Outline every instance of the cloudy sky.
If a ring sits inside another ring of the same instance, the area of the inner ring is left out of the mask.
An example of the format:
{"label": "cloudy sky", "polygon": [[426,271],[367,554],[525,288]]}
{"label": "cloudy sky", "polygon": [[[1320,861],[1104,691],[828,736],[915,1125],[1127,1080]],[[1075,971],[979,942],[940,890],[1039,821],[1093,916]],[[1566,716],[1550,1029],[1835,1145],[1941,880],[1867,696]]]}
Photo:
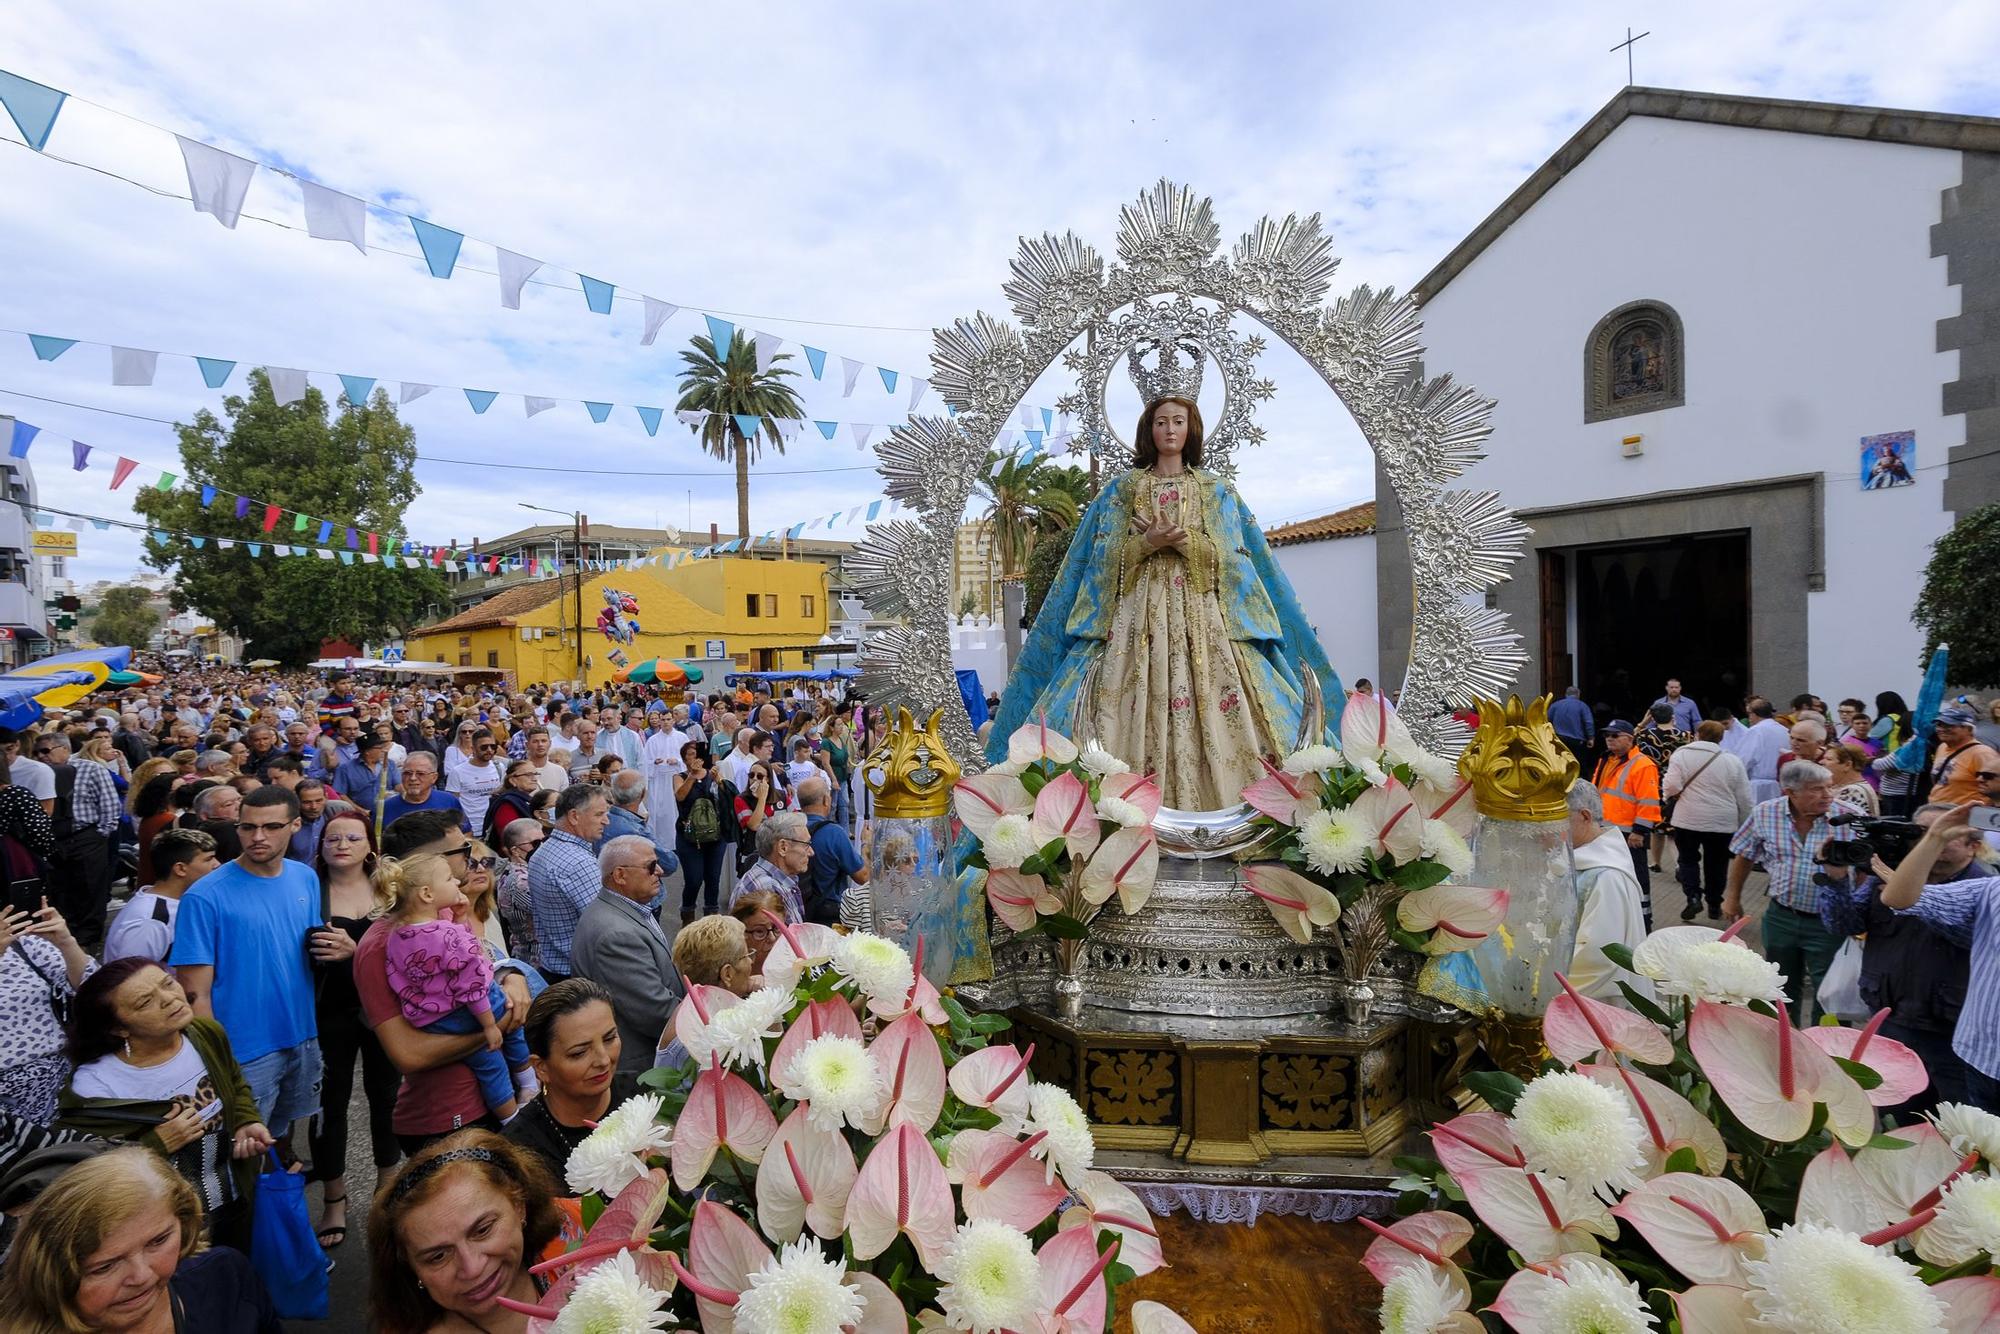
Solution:
{"label": "cloudy sky", "polygon": [[[1411,284],[1624,84],[1624,15],[1604,6],[1102,3],[415,6],[359,0],[337,7],[202,0],[194,6],[10,0],[0,68],[73,93],[40,156],[0,117],[0,329],[307,369],[330,396],[339,371],[445,387],[411,406],[423,493],[406,518],[418,541],[491,537],[532,519],[517,502],[581,508],[601,523],[733,527],[733,480],[671,420],[649,439],[627,404],[673,404],[678,356],[704,310],[875,365],[926,375],[931,327],[980,308],[1006,314],[1000,287],[1019,235],[1071,229],[1109,251],[1119,207],[1164,175],[1212,193],[1226,243],[1266,214],[1320,212],[1344,261],[1335,286]],[[2000,8],[1988,0],[1900,5],[1816,2],[1638,7],[1637,81],[1657,86],[2000,115]],[[131,488],[179,465],[171,422],[220,403],[187,358],[164,357],[152,388],[112,387],[105,349],[80,345],[51,364],[0,332],[0,409],[45,428],[33,457],[45,505],[127,516]],[[1264,361],[1280,392],[1262,414],[1273,440],[1241,463],[1242,489],[1266,524],[1323,512],[1370,494],[1367,450],[1330,393],[1280,350]],[[431,279],[403,222],[370,214],[371,255],[304,235],[297,185],[260,171],[246,211],[293,224],[222,227],[186,203],[187,179],[173,138],[114,110],[466,232],[457,278]],[[879,495],[870,461],[844,436],[762,459],[753,489],[753,528],[779,527]],[[888,424],[905,408],[870,372],[848,400],[835,373],[803,390],[811,416]],[[639,346],[640,306],[620,300],[608,318],[587,312],[574,271],[685,306],[651,349]],[[85,532],[79,579],[129,575],[138,561],[136,534]],[[551,264],[514,312],[499,306],[492,242]],[[141,463],[123,492],[67,466],[71,437]],[[529,421],[512,396],[474,417],[460,386],[571,400]],[[581,399],[621,404],[608,424],[592,425]]]}

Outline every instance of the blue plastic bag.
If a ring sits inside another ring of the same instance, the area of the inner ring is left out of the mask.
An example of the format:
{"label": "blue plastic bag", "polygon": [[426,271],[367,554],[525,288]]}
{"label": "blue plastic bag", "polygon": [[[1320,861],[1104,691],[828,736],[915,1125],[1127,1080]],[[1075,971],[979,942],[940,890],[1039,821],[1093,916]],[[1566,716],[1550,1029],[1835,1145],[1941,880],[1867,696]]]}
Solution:
{"label": "blue plastic bag", "polygon": [[272,1149],[266,1170],[258,1177],[252,1225],[251,1263],[270,1295],[280,1318],[322,1320],[329,1315],[329,1258],[318,1244],[305,1194],[306,1175],[287,1172]]}

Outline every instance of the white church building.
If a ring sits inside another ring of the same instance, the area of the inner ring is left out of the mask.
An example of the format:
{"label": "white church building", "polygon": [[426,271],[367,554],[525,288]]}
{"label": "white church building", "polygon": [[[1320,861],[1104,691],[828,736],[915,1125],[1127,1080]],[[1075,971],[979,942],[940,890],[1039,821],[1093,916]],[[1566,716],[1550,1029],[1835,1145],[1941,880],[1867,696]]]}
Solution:
{"label": "white church building", "polygon": [[[1509,611],[1531,660],[1518,685],[1559,694],[1567,684],[1622,711],[1648,703],[1672,675],[1706,708],[1755,690],[1781,703],[1808,688],[1832,700],[1889,689],[1914,694],[1923,638],[1909,618],[1931,545],[1959,514],[2000,499],[2000,119],[1629,87],[1592,119],[1419,282],[1429,375],[1448,371],[1499,401],[1487,458],[1460,484],[1497,491],[1533,530],[1528,553],[1490,603]],[[1274,548],[1315,624],[1376,627],[1375,645],[1351,644],[1340,672],[1400,682],[1410,644],[1408,562],[1396,499],[1378,469],[1372,534],[1338,523],[1328,537],[1274,532]],[[1329,602],[1352,583],[1311,577],[1328,566],[1374,565],[1377,605],[1364,609]]]}

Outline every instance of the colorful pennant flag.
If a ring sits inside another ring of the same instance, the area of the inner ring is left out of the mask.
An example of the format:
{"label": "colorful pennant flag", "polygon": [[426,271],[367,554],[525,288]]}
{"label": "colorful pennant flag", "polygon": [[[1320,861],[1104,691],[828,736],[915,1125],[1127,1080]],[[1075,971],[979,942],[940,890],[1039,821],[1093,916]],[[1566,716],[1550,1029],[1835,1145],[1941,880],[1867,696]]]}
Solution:
{"label": "colorful pennant flag", "polygon": [[0,100],[30,148],[38,152],[43,150],[61,107],[67,96],[64,92],[4,71],[0,71]]}
{"label": "colorful pennant flag", "polygon": [[579,274],[588,309],[593,313],[607,316],[610,312],[615,288],[613,284],[584,275]]}
{"label": "colorful pennant flag", "polygon": [[196,356],[196,361],[205,384],[209,389],[220,389],[226,383],[236,364],[234,361],[214,359]]}
{"label": "colorful pennant flag", "polygon": [[29,334],[28,337],[37,359],[46,362],[53,361],[74,345],[77,340],[60,338],[45,335]]}
{"label": "colorful pennant flag", "polygon": [[116,463],[109,489],[117,490],[138,465],[137,461],[121,456]]}
{"label": "colorful pennant flag", "polygon": [[12,423],[11,437],[9,453],[12,458],[26,458],[33,440],[41,428],[16,419]]}
{"label": "colorful pennant flag", "polygon": [[464,237],[461,233],[412,216],[410,221],[430,273],[434,278],[447,279],[452,276]]}

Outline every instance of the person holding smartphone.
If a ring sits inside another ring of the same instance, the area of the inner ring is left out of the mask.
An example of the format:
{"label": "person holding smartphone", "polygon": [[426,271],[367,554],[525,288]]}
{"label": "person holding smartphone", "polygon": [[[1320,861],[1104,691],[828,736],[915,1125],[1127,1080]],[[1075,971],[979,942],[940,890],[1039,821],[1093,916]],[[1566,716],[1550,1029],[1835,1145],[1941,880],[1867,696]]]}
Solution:
{"label": "person holding smartphone", "polygon": [[74,939],[61,915],[42,898],[33,912],[11,906],[0,914],[0,1109],[44,1128],[54,1121],[58,1096],[72,1074],[65,1027],[77,987],[98,968]]}
{"label": "person holding smartphone", "polygon": [[734,807],[740,835],[737,841],[737,873],[740,878],[757,860],[755,832],[768,817],[787,807],[773,780],[770,764],[759,759],[748,767],[742,792],[735,798]]}

